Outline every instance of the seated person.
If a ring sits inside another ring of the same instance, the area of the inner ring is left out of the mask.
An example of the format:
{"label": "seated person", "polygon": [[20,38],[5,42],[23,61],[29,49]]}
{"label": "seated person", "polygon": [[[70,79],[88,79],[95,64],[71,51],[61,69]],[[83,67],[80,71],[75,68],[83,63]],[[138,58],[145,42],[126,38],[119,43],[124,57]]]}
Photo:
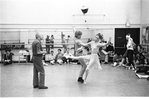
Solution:
{"label": "seated person", "polygon": [[43,58],[42,62],[44,66],[48,66],[49,65],[45,63],[45,53],[42,58]]}
{"label": "seated person", "polygon": [[123,56],[122,57],[122,58],[121,62],[120,62],[118,67],[121,66],[126,66],[128,62],[127,54],[127,50],[126,50]]}
{"label": "seated person", "polygon": [[69,48],[67,48],[66,54],[65,52],[62,58],[63,62],[64,63],[68,63],[72,62],[72,59],[67,57],[71,56],[73,55],[69,52]]}
{"label": "seated person", "polygon": [[149,65],[149,53],[148,51],[145,55],[146,59],[146,64]]}
{"label": "seated person", "polygon": [[57,63],[61,65],[62,65],[63,61],[62,59],[63,55],[61,52],[61,49],[58,49],[58,52],[55,58],[55,63]]}
{"label": "seated person", "polygon": [[[108,62],[108,58],[110,53],[111,55],[114,51],[114,48],[112,43],[109,44],[111,45],[108,45],[105,49],[104,47],[101,51],[105,56],[105,64],[109,63]],[[106,41],[103,42],[106,43]]]}
{"label": "seated person", "polygon": [[144,66],[145,62],[145,54],[141,45],[138,45],[137,47],[136,60],[135,59],[136,63],[141,64],[143,64]]}
{"label": "seated person", "polygon": [[145,62],[146,59],[144,55],[146,54],[143,52],[139,54],[137,58],[139,64],[143,64],[144,66]]}
{"label": "seated person", "polygon": [[149,80],[149,67],[147,66],[139,66],[141,67],[137,67],[135,73],[137,77],[138,75],[138,78],[144,78],[148,80]]}
{"label": "seated person", "polygon": [[12,57],[14,54],[10,51],[12,50],[6,50],[4,56],[4,65],[12,64]]}
{"label": "seated person", "polygon": [[122,55],[118,52],[118,53],[114,55],[113,60],[114,64],[113,62],[113,67],[118,66],[120,63],[122,59]]}
{"label": "seated person", "polygon": [[49,60],[50,64],[54,65],[55,64],[55,60],[54,51],[51,51],[49,58]]}

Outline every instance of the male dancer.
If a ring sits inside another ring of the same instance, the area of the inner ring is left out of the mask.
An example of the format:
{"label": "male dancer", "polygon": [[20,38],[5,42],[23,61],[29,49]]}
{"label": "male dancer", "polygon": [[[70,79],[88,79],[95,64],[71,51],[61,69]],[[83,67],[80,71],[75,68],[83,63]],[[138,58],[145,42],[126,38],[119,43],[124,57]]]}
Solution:
{"label": "male dancer", "polygon": [[[74,28],[75,36],[75,56],[82,56],[83,52],[82,48],[84,47],[82,46],[86,46],[81,40],[82,32],[80,31],[75,31],[75,30]],[[84,60],[83,59],[79,59],[79,61],[82,67],[81,68],[78,79],[78,82],[84,83],[84,81],[82,77],[83,77],[83,75],[85,72],[87,66]]]}

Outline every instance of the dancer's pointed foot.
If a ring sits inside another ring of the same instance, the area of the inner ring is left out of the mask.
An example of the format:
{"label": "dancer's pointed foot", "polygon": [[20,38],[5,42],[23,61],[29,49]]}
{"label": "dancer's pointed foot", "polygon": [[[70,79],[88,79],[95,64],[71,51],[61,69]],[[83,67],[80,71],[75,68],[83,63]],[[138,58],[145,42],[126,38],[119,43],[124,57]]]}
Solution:
{"label": "dancer's pointed foot", "polygon": [[87,83],[85,79],[84,82],[85,85]]}

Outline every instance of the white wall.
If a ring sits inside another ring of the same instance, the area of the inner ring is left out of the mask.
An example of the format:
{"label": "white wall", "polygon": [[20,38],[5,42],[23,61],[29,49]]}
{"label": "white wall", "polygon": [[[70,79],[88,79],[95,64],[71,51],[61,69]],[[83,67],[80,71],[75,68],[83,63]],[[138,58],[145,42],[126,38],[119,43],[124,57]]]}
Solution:
{"label": "white wall", "polygon": [[141,28],[140,32],[141,30],[140,37],[140,43],[143,43],[143,39],[141,38],[143,38],[142,35],[145,35],[146,31],[146,27],[149,26],[149,0],[141,0]]}
{"label": "white wall", "polygon": [[[20,32],[18,31],[13,32],[11,31],[10,33],[8,30],[7,32],[0,32],[1,35],[0,36],[1,36],[1,39],[0,40],[4,40],[8,42],[5,42],[5,43],[12,43],[15,42],[15,43],[19,43],[19,40],[20,40]],[[4,43],[4,42],[3,42]]]}
{"label": "white wall", "polygon": [[[44,32],[47,31],[70,31],[68,32],[64,32],[67,36],[69,33],[71,37],[73,37],[72,26],[76,26],[76,28],[81,30],[83,33],[82,38],[87,38],[94,37],[94,33],[99,32],[95,30],[100,28],[101,33],[104,33],[106,39],[110,36],[114,37],[114,28],[125,28],[125,23],[130,21],[131,27],[136,28],[140,27],[141,15],[141,0],[0,0],[0,10],[1,14],[0,31],[10,31],[9,34],[12,31],[20,31],[20,34],[16,34],[12,35],[15,37],[19,37],[20,41],[23,42],[28,43],[26,39],[34,39],[35,31],[36,30],[37,30],[42,33],[43,33],[44,36],[53,34],[56,38],[60,39],[59,33],[61,32]],[[105,14],[105,16],[90,16],[92,17],[86,16],[77,16],[73,17],[73,15],[83,15],[80,9],[84,5],[89,7],[89,12],[85,15],[100,14]],[[11,34],[4,38],[0,38],[3,39],[15,39],[10,37]],[[2,36],[1,37],[5,35],[1,32],[0,32]],[[88,30],[85,28],[89,27],[89,29]],[[148,2],[147,0],[144,2]],[[85,20],[87,20],[86,24]]]}
{"label": "white wall", "polygon": [[80,10],[83,5],[84,7],[84,5],[89,7],[89,10],[87,14],[105,14],[105,18],[94,19],[91,17],[89,18],[88,23],[93,24],[123,24],[127,21],[128,21],[132,24],[140,24],[140,14],[141,0],[1,0],[1,17],[2,21],[1,23],[8,23],[16,24],[14,23],[23,24],[72,24],[77,23],[75,24],[80,24],[84,23],[84,19],[82,20],[74,20],[73,14],[82,14],[81,10]]}
{"label": "white wall", "polygon": [[149,25],[149,0],[142,0],[142,4],[141,8],[142,6],[141,13],[142,11],[141,16],[141,24],[143,25],[147,24],[145,25]]}

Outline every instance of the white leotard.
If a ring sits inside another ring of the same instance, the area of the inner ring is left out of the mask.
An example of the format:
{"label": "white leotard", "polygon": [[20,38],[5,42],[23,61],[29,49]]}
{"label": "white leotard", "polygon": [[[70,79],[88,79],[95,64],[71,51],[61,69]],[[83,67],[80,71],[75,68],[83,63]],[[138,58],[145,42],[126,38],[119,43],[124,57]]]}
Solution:
{"label": "white leotard", "polygon": [[100,45],[99,47],[99,43],[95,43],[95,41],[93,41],[89,43],[91,46],[91,55],[81,56],[79,56],[86,60],[89,60],[89,64],[88,64],[86,69],[91,69],[93,67],[100,69],[102,69],[100,62],[99,57],[97,53],[98,53]]}

